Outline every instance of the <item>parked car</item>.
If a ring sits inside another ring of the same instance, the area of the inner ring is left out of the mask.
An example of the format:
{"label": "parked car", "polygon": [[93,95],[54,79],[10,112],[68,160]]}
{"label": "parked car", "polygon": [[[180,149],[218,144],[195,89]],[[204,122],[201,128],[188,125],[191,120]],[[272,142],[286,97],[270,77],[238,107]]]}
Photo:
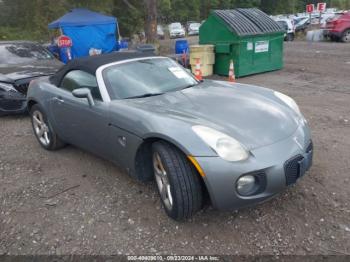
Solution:
{"label": "parked car", "polygon": [[310,24],[310,18],[308,17],[304,17],[300,18],[295,18],[294,21],[295,28],[295,32],[304,31],[307,29]]}
{"label": "parked car", "polygon": [[169,26],[169,32],[170,38],[172,38],[185,37],[185,33],[186,34],[184,29],[182,25],[180,25],[182,24],[177,22],[175,23],[171,23]]}
{"label": "parked car", "polygon": [[336,41],[340,40],[343,42],[349,43],[350,41],[350,12],[339,14],[338,14],[326,22],[326,24],[324,28],[324,35],[334,41]]}
{"label": "parked car", "polygon": [[55,59],[49,51],[37,43],[22,41],[0,41],[0,115],[15,114],[23,113],[27,110],[26,97],[27,91],[30,81],[39,77],[53,74],[56,70],[64,64]]}
{"label": "parked car", "polygon": [[293,41],[295,37],[295,28],[292,20],[287,18],[280,18],[275,21],[285,30],[285,36],[284,40],[287,41]]}
{"label": "parked car", "polygon": [[188,29],[190,24],[197,23],[197,21],[187,21],[185,25],[186,29],[187,31]]}
{"label": "parked car", "polygon": [[163,39],[165,38],[164,29],[163,31],[163,26],[159,25],[157,25],[157,36],[159,39]]}
{"label": "parked car", "polygon": [[201,25],[200,23],[191,23],[188,27],[187,31],[189,36],[198,35],[199,35],[199,29]]}
{"label": "parked car", "polygon": [[206,193],[214,207],[224,210],[235,209],[265,201],[299,180],[311,166],[313,153],[310,131],[307,123],[294,100],[279,92],[251,85],[237,84],[211,80],[198,81],[181,66],[170,58],[153,56],[137,53],[114,53],[100,56],[77,59],[66,65],[52,77],[47,77],[31,82],[28,94],[28,101],[34,133],[41,146],[48,150],[56,150],[67,144],[75,145],[114,162],[134,177],[142,181],[155,179],[165,211],[173,219],[180,220],[188,218],[201,209]]}
{"label": "parked car", "polygon": [[334,13],[324,13],[326,14],[322,14],[320,21],[320,23],[321,27],[325,27],[325,26],[327,22],[328,21],[335,17],[337,15]]}

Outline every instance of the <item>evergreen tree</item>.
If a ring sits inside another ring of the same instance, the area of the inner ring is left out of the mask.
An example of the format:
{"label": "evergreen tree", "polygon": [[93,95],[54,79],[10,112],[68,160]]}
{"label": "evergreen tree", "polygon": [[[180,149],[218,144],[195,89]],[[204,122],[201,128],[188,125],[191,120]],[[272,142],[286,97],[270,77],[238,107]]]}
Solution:
{"label": "evergreen tree", "polygon": [[[80,7],[86,8],[109,15],[113,15],[117,17],[121,35],[126,36],[130,36],[143,31],[148,32],[145,22],[149,17],[149,13],[146,9],[147,3],[154,2],[158,6],[156,11],[158,23],[167,24],[174,22],[200,21],[208,17],[210,10],[215,9],[231,9],[241,7],[257,7],[269,14],[290,14],[300,12],[304,12],[306,4],[311,3],[317,4],[320,0],[210,0],[103,0],[4,0],[0,1],[0,39],[39,39],[48,40],[48,30],[47,25],[61,16],[73,8]],[[334,7],[345,10],[350,8],[350,0],[322,0],[327,3],[327,7]],[[153,28],[155,23],[153,18]]]}

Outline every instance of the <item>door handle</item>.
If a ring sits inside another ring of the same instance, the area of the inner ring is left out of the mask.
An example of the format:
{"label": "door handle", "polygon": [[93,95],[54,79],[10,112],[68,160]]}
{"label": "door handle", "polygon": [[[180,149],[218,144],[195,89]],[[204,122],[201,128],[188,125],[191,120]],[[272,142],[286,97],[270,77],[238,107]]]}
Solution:
{"label": "door handle", "polygon": [[64,103],[64,100],[60,97],[54,97],[54,101],[55,100],[59,103]]}

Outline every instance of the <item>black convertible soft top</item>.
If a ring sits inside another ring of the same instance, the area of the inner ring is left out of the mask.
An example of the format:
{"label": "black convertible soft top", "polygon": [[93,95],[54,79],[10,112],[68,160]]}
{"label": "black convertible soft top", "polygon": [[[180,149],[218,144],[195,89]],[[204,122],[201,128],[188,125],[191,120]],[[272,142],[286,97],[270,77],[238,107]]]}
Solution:
{"label": "black convertible soft top", "polygon": [[70,71],[75,70],[81,70],[91,74],[95,75],[96,71],[100,66],[111,63],[125,60],[139,58],[155,56],[154,54],[138,52],[113,52],[115,53],[104,54],[75,59],[71,61],[65,65],[58,71],[54,75],[50,77],[50,82],[55,85],[59,86],[61,82],[63,77]]}

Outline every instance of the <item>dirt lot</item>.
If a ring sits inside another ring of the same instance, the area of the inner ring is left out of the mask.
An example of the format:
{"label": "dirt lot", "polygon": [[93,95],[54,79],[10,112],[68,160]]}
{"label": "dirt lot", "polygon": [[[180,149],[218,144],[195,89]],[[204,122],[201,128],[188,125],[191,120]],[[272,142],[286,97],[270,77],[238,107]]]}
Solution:
{"label": "dirt lot", "polygon": [[281,91],[293,97],[299,104],[311,126],[315,148],[314,164],[309,174],[296,185],[272,200],[255,207],[234,212],[220,212],[208,207],[188,222],[178,223],[169,219],[163,211],[154,184],[141,184],[121,172],[110,163],[71,146],[57,152],[48,152],[42,149],[34,138],[28,117],[7,117],[0,119],[0,254],[191,254],[350,254],[350,108],[350,45],[338,43],[319,43],[293,42],[285,44],[285,66],[283,70],[242,78],[238,82],[261,85]]}

